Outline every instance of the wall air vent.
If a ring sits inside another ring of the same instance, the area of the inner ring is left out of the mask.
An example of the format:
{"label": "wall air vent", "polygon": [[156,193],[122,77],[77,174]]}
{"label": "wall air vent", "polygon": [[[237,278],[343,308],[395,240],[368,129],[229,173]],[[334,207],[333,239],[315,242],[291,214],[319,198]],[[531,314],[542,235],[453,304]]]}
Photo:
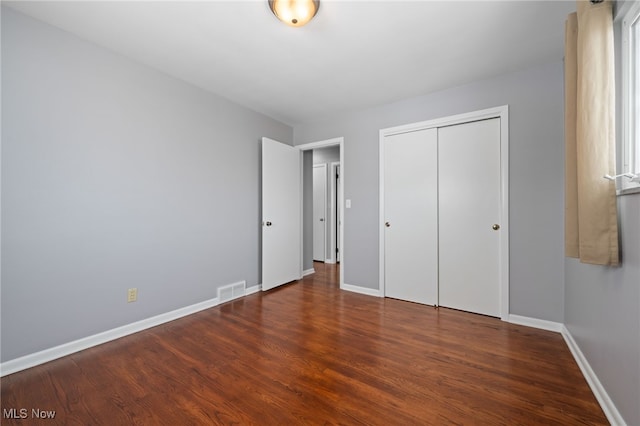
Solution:
{"label": "wall air vent", "polygon": [[237,283],[232,284],[222,287],[218,288],[218,297],[219,303],[223,303],[243,296],[245,295],[246,284],[245,280]]}

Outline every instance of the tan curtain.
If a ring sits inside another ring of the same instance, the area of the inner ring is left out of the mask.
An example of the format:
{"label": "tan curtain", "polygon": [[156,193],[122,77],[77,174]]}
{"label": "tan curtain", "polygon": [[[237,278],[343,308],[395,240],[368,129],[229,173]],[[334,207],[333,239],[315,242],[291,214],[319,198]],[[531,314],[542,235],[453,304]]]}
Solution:
{"label": "tan curtain", "polygon": [[615,97],[613,28],[612,15],[612,4],[610,0],[595,4],[578,0],[577,12],[569,16],[566,23],[565,56],[565,250],[566,256],[578,258],[584,263],[604,265],[618,265],[619,259],[616,192],[615,183],[602,177],[606,174],[615,175]]}

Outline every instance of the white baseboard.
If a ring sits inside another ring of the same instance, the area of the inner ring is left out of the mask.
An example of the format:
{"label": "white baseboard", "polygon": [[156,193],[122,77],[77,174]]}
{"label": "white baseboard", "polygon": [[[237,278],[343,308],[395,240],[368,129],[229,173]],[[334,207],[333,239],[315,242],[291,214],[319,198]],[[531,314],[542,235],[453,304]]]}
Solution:
{"label": "white baseboard", "polygon": [[339,287],[343,290],[349,291],[366,295],[380,297],[384,297],[378,289],[374,289],[357,286],[352,285],[344,283]]}
{"label": "white baseboard", "polygon": [[245,289],[245,296],[248,295],[256,293],[260,291],[261,291],[262,287],[261,284],[259,284]]}
{"label": "white baseboard", "polygon": [[507,321],[510,323],[532,327],[534,328],[546,330],[561,333],[564,326],[562,323],[555,322],[528,317],[521,316],[517,315],[510,314]]}
{"label": "white baseboard", "polygon": [[623,418],[601,383],[568,329],[563,324],[561,333],[580,369],[582,373],[599,403],[608,421],[615,426],[624,426],[626,424]]}
{"label": "white baseboard", "polygon": [[508,320],[511,323],[528,326],[545,330],[561,333],[575,360],[596,398],[609,422],[615,426],[624,426],[626,423],[593,370],[571,334],[564,324],[533,318],[514,315],[510,314]]}
{"label": "white baseboard", "polygon": [[325,261],[326,264],[335,264],[336,262],[336,260],[332,258],[327,258]]}
{"label": "white baseboard", "polygon": [[304,271],[303,272],[303,277],[309,275],[310,275],[315,273],[315,269],[313,268],[309,269],[308,269]]}
{"label": "white baseboard", "polygon": [[[208,300],[152,317],[67,343],[1,363],[0,364],[0,377],[21,371],[89,348],[95,346],[148,329],[218,305],[220,299],[214,298]],[[258,286],[254,286],[247,290],[247,294],[251,291]]]}

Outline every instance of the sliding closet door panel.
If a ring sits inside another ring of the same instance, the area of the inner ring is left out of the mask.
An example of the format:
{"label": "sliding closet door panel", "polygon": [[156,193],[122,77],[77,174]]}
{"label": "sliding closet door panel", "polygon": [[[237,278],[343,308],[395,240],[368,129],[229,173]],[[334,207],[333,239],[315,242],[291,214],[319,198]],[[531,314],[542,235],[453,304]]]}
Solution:
{"label": "sliding closet door panel", "polygon": [[437,304],[438,253],[437,222],[437,129],[429,129],[420,131],[388,136],[384,139],[384,219],[385,223],[384,244],[384,262],[385,296],[431,305]]}
{"label": "sliding closet door panel", "polygon": [[501,191],[500,158],[500,118],[438,128],[439,169],[439,303],[443,306],[493,316],[500,316],[499,236]]}

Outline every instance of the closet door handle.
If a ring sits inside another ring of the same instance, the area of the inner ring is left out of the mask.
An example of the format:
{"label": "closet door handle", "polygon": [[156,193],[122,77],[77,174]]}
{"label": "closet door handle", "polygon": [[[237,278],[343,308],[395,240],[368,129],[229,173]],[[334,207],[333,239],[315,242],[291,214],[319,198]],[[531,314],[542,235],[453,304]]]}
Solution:
{"label": "closet door handle", "polygon": [[390,222],[386,221],[388,222],[385,222],[385,225],[388,229],[391,225]]}
{"label": "closet door handle", "polygon": [[492,227],[493,230],[498,230],[500,229],[500,225],[496,224],[495,223]]}

